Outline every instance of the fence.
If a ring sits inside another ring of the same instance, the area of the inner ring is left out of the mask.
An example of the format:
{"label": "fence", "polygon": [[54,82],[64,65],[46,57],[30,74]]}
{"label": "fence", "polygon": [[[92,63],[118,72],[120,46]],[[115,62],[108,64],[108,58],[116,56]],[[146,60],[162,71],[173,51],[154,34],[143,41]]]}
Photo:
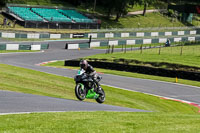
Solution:
{"label": "fence", "polygon": [[175,31],[182,30],[191,30],[200,29],[200,26],[188,26],[186,27],[153,27],[137,28],[116,28],[100,29],[92,29],[91,32],[127,32],[125,31],[130,32],[145,31],[150,31],[148,32],[155,31],[162,31],[171,30]]}
{"label": "fence", "polygon": [[26,43],[22,44],[18,43],[1,43],[0,46],[0,50],[42,50],[47,49],[49,48],[49,44],[44,44],[46,43],[40,44],[42,43],[38,44],[40,43],[35,44],[31,43]]}
{"label": "fence", "polygon": [[190,36],[186,37],[187,36],[177,37],[160,38],[147,39],[141,38],[143,39],[126,39],[112,40],[104,41],[106,40],[99,41],[95,41],[90,43],[88,42],[81,43],[69,44],[65,44],[67,45],[66,48],[68,49],[72,49],[87,48],[98,47],[107,46],[111,45],[109,46],[116,45],[114,46],[123,45],[128,45],[145,44],[149,44],[162,43],[164,44],[167,40],[168,39],[169,39],[171,43],[178,42],[178,43],[182,41],[186,42],[189,41],[187,42],[194,41],[200,41],[200,36],[198,35],[194,36]]}
{"label": "fence", "polygon": [[16,33],[14,32],[0,31],[0,37],[5,38],[22,38],[35,39],[48,38],[53,39],[72,38],[90,38],[90,36],[93,38],[104,38],[108,39],[121,38],[151,38],[158,37],[169,38],[175,36],[191,36],[200,34],[200,30],[198,29],[193,29],[189,30],[172,31],[160,32],[107,32],[103,33],[99,32],[95,33],[89,32],[91,33],[65,33],[61,34],[51,33],[37,33],[17,32]]}

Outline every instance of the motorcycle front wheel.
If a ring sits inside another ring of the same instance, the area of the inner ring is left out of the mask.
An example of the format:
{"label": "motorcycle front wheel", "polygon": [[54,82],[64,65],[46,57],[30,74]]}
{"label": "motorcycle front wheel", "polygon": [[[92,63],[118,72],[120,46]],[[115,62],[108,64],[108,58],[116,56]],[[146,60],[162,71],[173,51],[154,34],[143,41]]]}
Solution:
{"label": "motorcycle front wheel", "polygon": [[77,98],[81,101],[85,99],[86,95],[86,91],[84,85],[80,83],[77,83],[75,87],[75,94]]}
{"label": "motorcycle front wheel", "polygon": [[103,103],[105,100],[105,93],[103,89],[100,90],[102,91],[100,95],[96,100],[98,103]]}

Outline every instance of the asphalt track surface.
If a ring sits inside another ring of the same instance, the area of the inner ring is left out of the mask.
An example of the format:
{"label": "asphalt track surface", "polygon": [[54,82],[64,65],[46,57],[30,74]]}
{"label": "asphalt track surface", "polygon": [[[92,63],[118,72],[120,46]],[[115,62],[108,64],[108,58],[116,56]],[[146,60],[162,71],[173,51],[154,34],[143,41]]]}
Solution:
{"label": "asphalt track surface", "polygon": [[[122,107],[103,104],[94,103],[86,102],[81,102],[77,100],[71,100],[55,98],[44,96],[33,95],[29,94],[19,93],[8,91],[0,91],[0,114],[20,113],[39,112],[53,112],[76,111],[115,111],[138,112],[150,112],[148,111],[142,110]],[[37,64],[45,61],[58,60],[73,59],[81,57],[95,54],[104,52],[104,50],[79,50],[81,51],[75,50],[64,50],[65,42],[60,41],[58,42],[50,42],[50,49],[44,52],[22,53],[12,53],[0,54],[0,63],[26,68],[30,69],[44,72],[63,76],[68,77],[73,77],[76,73],[76,71],[55,68],[51,68],[39,66]]]}
{"label": "asphalt track surface", "polygon": [[[143,110],[138,110],[113,106],[102,104],[83,102],[76,101],[63,99],[59,99],[26,94],[4,91],[0,91],[0,113],[25,112],[32,112],[55,111],[95,111],[99,110],[112,111],[145,111]],[[38,53],[4,54],[0,54],[0,63],[8,64],[11,65],[30,69],[48,73],[59,75],[67,77],[72,77],[76,74],[76,70],[65,69],[59,68],[45,67],[37,65],[42,62],[45,62],[55,60],[60,60],[73,59],[90,55],[101,53],[105,53],[105,50],[92,50],[88,49],[82,50],[65,50],[64,48],[66,42],[62,41],[52,42],[54,41],[50,42],[50,49],[43,52]],[[165,82],[150,80],[118,76],[106,74],[101,75],[103,78],[101,82],[102,84],[116,87],[124,89],[136,91],[166,97],[184,100],[200,104],[200,87],[196,87]],[[10,106],[6,106],[5,102],[9,102]],[[36,105],[32,107],[31,105]],[[47,101],[46,103],[43,101]]]}

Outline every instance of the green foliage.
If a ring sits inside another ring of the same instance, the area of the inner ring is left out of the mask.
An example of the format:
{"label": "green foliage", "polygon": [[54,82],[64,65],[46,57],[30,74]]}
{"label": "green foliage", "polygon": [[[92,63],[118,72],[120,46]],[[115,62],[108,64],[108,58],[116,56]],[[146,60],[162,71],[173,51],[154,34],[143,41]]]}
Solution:
{"label": "green foliage", "polygon": [[[168,18],[159,13],[149,13],[144,16],[140,15],[134,15],[126,17],[121,17],[117,23],[114,19],[115,18],[112,18],[109,20],[103,17],[99,18],[102,20],[102,28],[134,28],[155,27],[182,27],[186,26],[182,23],[178,21],[171,22],[171,18]],[[193,21],[193,25],[199,25],[199,22],[197,21]]]}
{"label": "green foliage", "polygon": [[[182,46],[173,47],[169,47],[161,48],[161,53],[159,56],[159,50],[158,48],[150,49],[143,49],[143,53],[141,54],[139,50],[137,51],[130,51],[125,54],[122,52],[110,54],[102,54],[90,56],[88,58],[110,59],[134,59],[139,61],[150,62],[163,62],[175,64],[185,65],[189,66],[200,67],[200,61],[199,63],[200,56],[200,52],[199,54],[200,49],[200,45],[186,45],[188,46],[184,46],[183,49],[180,47]],[[183,51],[182,51],[183,53],[181,57],[181,48]]]}

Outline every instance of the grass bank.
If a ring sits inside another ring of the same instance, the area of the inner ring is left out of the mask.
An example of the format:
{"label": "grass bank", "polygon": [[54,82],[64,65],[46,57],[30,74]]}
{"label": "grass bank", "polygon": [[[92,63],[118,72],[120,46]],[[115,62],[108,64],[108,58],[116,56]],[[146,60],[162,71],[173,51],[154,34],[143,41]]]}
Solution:
{"label": "grass bank", "polygon": [[[12,66],[0,64],[0,90],[7,90],[26,93],[41,95],[54,97],[72,99],[76,99],[74,92],[74,88],[75,84],[72,78],[68,78],[40,72]],[[116,105],[118,106],[134,108],[148,110],[158,112],[162,112],[185,113],[191,113],[193,114],[198,112],[198,109],[192,106],[174,101],[168,100],[164,100],[157,97],[137,92],[132,92],[105,86],[101,86],[105,89],[106,95],[106,100],[105,104]],[[95,102],[95,100],[85,100],[88,101]]]}
{"label": "grass bank", "polygon": [[[149,13],[145,15],[147,16],[138,15],[134,15],[126,17],[124,17],[120,18],[118,22],[115,21],[114,18],[111,18],[110,20],[103,18],[105,17],[100,17],[101,20],[102,18],[102,28],[137,28],[154,27],[182,27],[186,26],[185,24],[177,20],[178,21],[171,21],[173,20],[169,17],[161,15],[163,14],[157,13]],[[200,24],[199,22],[194,20],[192,24],[192,25],[196,26]]]}
{"label": "grass bank", "polygon": [[[149,47],[153,48],[157,46],[164,46],[164,43],[155,43],[151,44],[144,44],[140,45],[142,44],[128,45],[118,45],[113,47],[114,49],[113,50],[117,49],[115,48],[120,49],[120,48],[124,51],[126,46],[126,48],[140,48],[142,46],[144,48],[149,48]],[[91,49],[108,49],[108,46],[102,46],[100,47],[94,47]],[[112,46],[110,46],[110,51],[112,48]],[[170,45],[176,45],[174,43]]]}
{"label": "grass bank", "polygon": [[[183,23],[179,21],[171,21],[171,18],[161,15],[163,14],[157,13],[150,13],[146,14],[146,16],[139,15],[135,15],[122,17],[118,20],[120,21],[115,21],[114,18],[108,19],[105,17],[100,15],[95,17],[98,19],[100,19],[102,20],[101,29],[120,28],[149,28],[158,27],[157,31],[160,30],[159,27],[161,28],[166,27],[185,27],[187,26]],[[21,32],[32,32],[51,33],[78,33],[93,32],[89,29],[47,29],[29,28],[25,28],[17,24],[14,29],[13,26],[9,27],[7,26],[6,28],[0,27],[0,30],[6,31]],[[197,26],[200,24],[199,22],[194,20],[192,24],[193,26]],[[0,15],[0,19],[3,23],[3,20],[4,16]],[[11,20],[7,20],[12,23],[11,24],[12,26],[13,22]],[[156,29],[152,30],[153,31],[155,31],[155,30]]]}
{"label": "grass bank", "polygon": [[170,47],[166,47],[159,49],[160,48],[150,49],[146,49],[134,51],[129,51],[125,53],[123,52],[118,52],[111,54],[100,54],[87,57],[85,58],[107,59],[108,60],[124,59],[129,60],[135,60],[143,62],[148,62],[167,63],[181,65],[191,66],[196,67],[200,67],[200,61],[199,63],[200,55],[199,51],[200,49],[200,45],[187,45],[185,46]]}
{"label": "grass bank", "polygon": [[[190,105],[174,101],[161,99],[158,97],[148,95],[141,93],[128,91],[110,87],[104,86],[103,87],[106,93],[106,104],[116,105],[126,107],[155,111],[151,113],[117,112],[75,112],[53,113],[34,113],[28,114],[6,115],[0,115],[0,132],[4,132],[27,133],[27,132],[34,133],[36,132],[41,133],[56,132],[54,133],[67,132],[83,132],[87,133],[98,132],[110,132],[114,133],[123,132],[153,132],[157,133],[164,132],[162,133],[177,132],[199,132],[199,127],[200,117],[198,113],[198,109]],[[60,98],[75,99],[74,88],[75,85],[73,79],[54,75],[27,69],[0,64],[0,90],[7,90],[40,95]],[[86,100],[90,102],[94,102],[94,100]]]}
{"label": "grass bank", "polygon": [[76,132],[91,133],[95,132],[100,133],[100,132],[113,133],[117,133],[121,132],[126,133],[126,132],[130,133],[139,133],[137,132],[144,133],[172,133],[170,132],[177,133],[195,133],[199,132],[200,115],[183,114],[179,114],[153,113],[139,113],[117,112],[68,112],[66,113],[36,113],[30,114],[14,115],[0,116],[0,122],[1,120],[0,128],[0,132],[5,132],[12,133],[10,132],[21,133],[36,133],[34,132],[41,133],[47,133],[52,132],[56,133],[65,132]]}
{"label": "grass bank", "polygon": [[[105,69],[95,68],[96,71],[100,73],[109,74],[117,75],[121,76],[137,78],[147,79],[163,81],[175,83],[176,81],[176,79],[174,78],[165,77],[149,75],[144,74],[136,73],[121,71]],[[77,69],[78,71],[79,67],[76,67],[64,66],[64,61],[56,61],[58,62],[54,62],[43,65],[45,66],[61,68],[72,69]],[[178,79],[178,83],[183,84],[189,85],[196,86],[200,87],[200,82],[196,81],[182,79]]]}

